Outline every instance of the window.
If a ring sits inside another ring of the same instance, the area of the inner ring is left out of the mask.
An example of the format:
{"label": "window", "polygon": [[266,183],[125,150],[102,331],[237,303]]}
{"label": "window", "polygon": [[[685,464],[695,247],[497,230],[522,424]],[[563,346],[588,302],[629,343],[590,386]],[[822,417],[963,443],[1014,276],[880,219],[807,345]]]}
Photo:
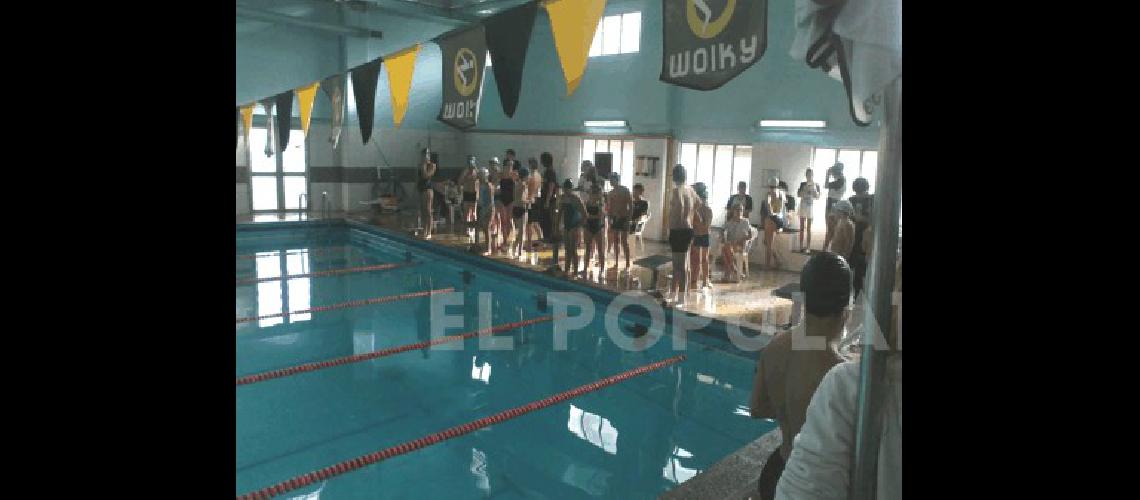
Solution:
{"label": "window", "polygon": [[617,54],[634,53],[639,52],[640,46],[641,22],[641,12],[631,12],[623,14],[603,17],[600,21],[590,48],[589,57]]}
{"label": "window", "polygon": [[595,164],[594,154],[600,152],[609,152],[613,154],[612,172],[618,173],[621,177],[623,184],[631,186],[635,157],[634,150],[635,140],[582,139],[581,161],[588,160]]}
{"label": "window", "polygon": [[293,322],[311,319],[311,313],[290,314],[290,311],[306,310],[311,308],[311,278],[289,278],[293,275],[306,274],[310,272],[310,256],[307,249],[298,250],[260,252],[256,254],[255,267],[255,278],[271,278],[275,279],[257,283],[257,316],[286,313],[283,315],[259,320],[259,327],[267,327],[287,322]]}
{"label": "window", "polygon": [[[276,153],[273,147],[268,148],[269,155],[266,154],[268,141],[266,128],[252,128],[250,134],[249,149],[251,172],[251,194],[252,208],[253,212],[278,212],[307,210],[309,205],[308,194],[306,138],[302,130],[291,130],[287,147],[281,154]],[[303,194],[307,199],[301,200]]]}
{"label": "window", "polygon": [[736,192],[736,185],[741,181],[751,184],[751,161],[752,147],[744,145],[681,143],[680,162],[688,171],[688,181],[690,185],[700,182],[705,183],[708,188],[710,206],[713,210],[713,225],[723,224],[726,213],[723,207],[727,206],[729,198]]}

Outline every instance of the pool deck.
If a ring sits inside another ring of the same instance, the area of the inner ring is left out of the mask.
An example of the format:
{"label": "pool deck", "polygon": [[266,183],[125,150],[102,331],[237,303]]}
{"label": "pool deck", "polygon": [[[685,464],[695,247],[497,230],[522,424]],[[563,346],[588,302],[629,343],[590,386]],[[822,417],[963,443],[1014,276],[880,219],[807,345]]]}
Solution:
{"label": "pool deck", "polygon": [[[711,264],[712,289],[691,294],[683,310],[694,314],[729,321],[737,321],[743,326],[767,333],[776,333],[778,326],[790,322],[792,301],[772,295],[773,290],[798,281],[798,273],[779,270],[762,270],[760,265],[753,263],[748,276],[739,283],[720,283],[721,270],[714,257]],[[605,274],[601,275],[595,266],[587,278],[577,277],[570,279],[575,282],[617,292],[647,289],[652,279],[652,271],[636,265],[629,271],[624,267],[624,259],[618,268],[607,266]],[[329,219],[346,219],[386,229],[416,234],[416,213],[404,211],[396,214],[350,213],[330,213]],[[466,250],[470,243],[460,223],[453,229],[446,224],[437,225],[436,232],[430,242],[452,248]],[[498,254],[487,258],[544,274],[552,256],[550,248],[542,248],[537,253],[537,264]],[[634,260],[653,255],[669,255],[667,243],[645,240],[639,243],[636,238],[630,237],[630,246]],[[236,223],[249,223],[306,220],[319,220],[320,216],[311,216],[300,214],[260,214],[253,216],[238,216]],[[667,265],[659,271],[658,288],[663,289],[668,285],[671,266]],[[613,255],[606,262],[613,265]]]}

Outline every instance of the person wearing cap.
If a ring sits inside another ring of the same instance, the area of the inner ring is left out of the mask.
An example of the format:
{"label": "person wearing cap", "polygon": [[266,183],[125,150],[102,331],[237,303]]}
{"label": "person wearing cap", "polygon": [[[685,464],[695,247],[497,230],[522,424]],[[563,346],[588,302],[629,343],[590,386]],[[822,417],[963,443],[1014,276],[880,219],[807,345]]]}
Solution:
{"label": "person wearing cap", "polygon": [[849,260],[854,249],[855,237],[855,227],[850,217],[853,211],[851,203],[847,200],[839,200],[833,205],[833,209],[835,216],[835,226],[834,226],[831,244],[829,250]]}
{"label": "person wearing cap", "polygon": [[671,294],[673,294],[676,306],[683,307],[687,298],[690,284],[688,278],[688,267],[689,253],[693,238],[693,229],[692,220],[695,209],[700,203],[696,194],[690,186],[686,184],[687,178],[686,168],[678,163],[673,169],[672,176],[674,187],[668,194],[668,218],[669,230],[668,239],[672,256],[673,272],[670,288]]}
{"label": "person wearing cap", "polygon": [[[558,209],[556,217],[556,228],[562,231],[561,235],[565,248],[565,274],[571,278],[578,273],[580,263],[577,251],[580,235],[587,210],[585,204],[575,192],[573,183],[569,178],[563,182],[558,201]],[[557,254],[555,254],[555,264],[557,264]]]}
{"label": "person wearing cap", "polygon": [[771,264],[774,254],[773,244],[775,233],[786,226],[786,213],[785,200],[783,194],[779,189],[779,179],[774,176],[768,179],[768,191],[761,207],[764,232],[764,244],[766,253],[765,262],[765,268],[771,269]]}
{"label": "person wearing cap", "polygon": [[784,437],[778,451],[769,457],[760,476],[761,499],[772,499],[785,462],[793,453],[793,440],[804,424],[807,415],[809,403],[821,381],[832,368],[849,359],[841,353],[839,346],[850,311],[851,291],[851,269],[843,258],[831,252],[818,252],[808,259],[800,273],[801,289],[803,293],[805,314],[803,322],[788,330],[776,334],[760,353],[756,367],[749,405],[751,417],[775,419]]}
{"label": "person wearing cap", "polygon": [[514,230],[514,240],[507,254],[522,257],[524,250],[525,233],[527,232],[529,203],[528,178],[531,172],[525,167],[521,167],[517,170],[512,170],[510,175],[514,180],[514,204],[511,208],[511,214]]}
{"label": "person wearing cap", "polygon": [[713,216],[713,212],[708,202],[708,192],[707,185],[702,182],[696,182],[692,187],[699,200],[699,205],[695,207],[692,222],[694,232],[690,263],[690,281],[694,287],[705,288],[711,288],[710,279],[710,264],[709,260],[710,236],[709,232]]}
{"label": "person wearing cap", "polygon": [[467,164],[458,181],[462,194],[461,202],[464,213],[464,218],[469,238],[473,242],[476,219],[476,209],[478,193],[478,188],[477,161],[474,156],[467,155]]}
{"label": "person wearing cap", "polygon": [[749,219],[750,214],[753,209],[753,198],[748,194],[747,183],[743,181],[740,181],[737,186],[738,192],[730,197],[728,203],[725,208],[729,210],[735,205],[742,207],[742,213],[745,220]]}
{"label": "person wearing cap", "polygon": [[501,194],[499,188],[502,172],[498,157],[492,157],[488,162],[487,174],[488,180],[492,186],[492,209],[490,232],[492,239],[492,251],[498,244],[500,226],[498,206],[501,200]]}
{"label": "person wearing cap", "polygon": [[834,207],[836,203],[844,198],[846,191],[846,180],[843,174],[844,165],[840,162],[836,162],[826,173],[825,185],[828,189],[826,204],[825,220],[826,224],[825,240],[822,249],[827,251],[834,235],[834,228],[836,220],[836,216],[834,212]]}
{"label": "person wearing cap", "polygon": [[426,239],[432,238],[432,234],[434,218],[433,210],[434,194],[432,179],[438,170],[438,166],[432,162],[432,158],[431,151],[426,148],[422,150],[422,159],[417,182],[418,191],[420,192],[421,201],[420,214],[421,218],[422,236]]}
{"label": "person wearing cap", "polygon": [[490,255],[493,247],[492,235],[494,226],[493,222],[495,211],[494,212],[493,194],[495,190],[495,186],[490,182],[487,169],[482,169],[477,172],[476,224],[475,243],[475,248],[479,248],[479,234],[483,233],[486,243],[486,249],[482,255]]}
{"label": "person wearing cap", "polygon": [[529,174],[526,178],[527,195],[526,204],[528,208],[526,238],[525,244],[527,249],[535,250],[539,243],[543,238],[542,221],[545,214],[541,204],[541,192],[543,185],[543,175],[539,169],[539,161],[531,156],[528,160],[528,168]]}

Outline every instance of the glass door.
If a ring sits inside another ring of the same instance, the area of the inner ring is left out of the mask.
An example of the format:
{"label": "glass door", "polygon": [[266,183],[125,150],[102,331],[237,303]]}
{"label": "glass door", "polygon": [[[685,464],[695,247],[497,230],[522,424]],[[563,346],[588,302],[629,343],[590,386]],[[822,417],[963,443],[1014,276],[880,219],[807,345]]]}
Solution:
{"label": "glass door", "polygon": [[297,212],[309,208],[307,170],[307,158],[304,133],[300,130],[291,130],[288,146],[282,154],[277,154],[272,147],[267,149],[267,134],[265,128],[252,128],[249,138],[249,145],[251,180],[250,184],[253,213],[282,212]]}

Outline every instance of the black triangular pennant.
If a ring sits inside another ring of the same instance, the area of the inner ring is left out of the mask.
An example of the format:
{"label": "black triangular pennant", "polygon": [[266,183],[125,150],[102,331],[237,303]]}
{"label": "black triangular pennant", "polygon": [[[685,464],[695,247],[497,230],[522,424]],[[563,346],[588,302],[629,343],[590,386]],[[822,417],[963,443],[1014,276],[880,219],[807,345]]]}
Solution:
{"label": "black triangular pennant", "polygon": [[375,101],[378,78],[383,59],[378,57],[376,60],[366,63],[351,70],[351,78],[362,139],[365,144],[369,141],[372,133],[375,113]]}
{"label": "black triangular pennant", "polygon": [[286,148],[290,137],[291,129],[291,119],[293,104],[293,91],[289,90],[275,96],[276,108],[276,124],[278,140],[277,151],[282,153]]}
{"label": "black triangular pennant", "polygon": [[538,10],[538,2],[529,2],[521,6],[500,13],[488,18],[484,21],[486,33],[486,43],[491,55],[493,70],[502,108],[507,117],[513,117],[520,97],[524,66],[535,17]]}

